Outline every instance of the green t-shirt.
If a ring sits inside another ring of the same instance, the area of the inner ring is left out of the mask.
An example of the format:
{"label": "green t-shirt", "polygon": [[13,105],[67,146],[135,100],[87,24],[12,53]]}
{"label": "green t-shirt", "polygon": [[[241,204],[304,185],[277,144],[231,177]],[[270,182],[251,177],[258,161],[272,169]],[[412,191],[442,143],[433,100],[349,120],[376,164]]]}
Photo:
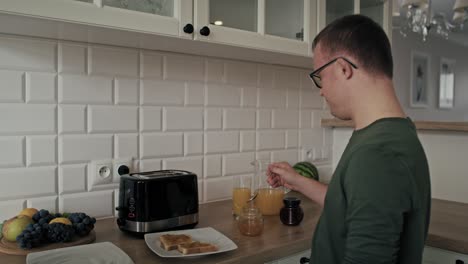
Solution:
{"label": "green t-shirt", "polygon": [[426,156],[418,138],[414,124],[409,118],[382,118],[362,129],[354,131],[329,184],[321,217],[315,231],[312,245],[311,264],[420,264],[429,223],[431,196],[429,171]]}

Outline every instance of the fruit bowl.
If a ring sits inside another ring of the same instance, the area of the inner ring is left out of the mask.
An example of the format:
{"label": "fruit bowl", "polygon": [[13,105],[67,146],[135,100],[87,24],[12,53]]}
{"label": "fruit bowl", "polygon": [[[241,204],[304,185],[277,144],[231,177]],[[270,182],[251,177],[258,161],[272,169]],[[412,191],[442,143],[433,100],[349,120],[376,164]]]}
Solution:
{"label": "fruit bowl", "polygon": [[52,213],[44,209],[38,210],[34,208],[26,208],[17,215],[5,221],[2,225],[2,237],[0,241],[0,252],[17,255],[27,255],[28,253],[59,248],[73,246],[90,243],[95,240],[94,224],[96,223],[96,219],[82,212],[72,213]]}
{"label": "fruit bowl", "polygon": [[89,234],[83,237],[74,237],[70,242],[56,243],[47,243],[40,246],[29,249],[24,249],[20,248],[16,242],[10,242],[3,238],[0,241],[0,252],[7,254],[14,255],[26,255],[33,252],[37,252],[59,248],[74,246],[78,245],[87,244],[94,242],[96,238],[95,230],[92,230]]}

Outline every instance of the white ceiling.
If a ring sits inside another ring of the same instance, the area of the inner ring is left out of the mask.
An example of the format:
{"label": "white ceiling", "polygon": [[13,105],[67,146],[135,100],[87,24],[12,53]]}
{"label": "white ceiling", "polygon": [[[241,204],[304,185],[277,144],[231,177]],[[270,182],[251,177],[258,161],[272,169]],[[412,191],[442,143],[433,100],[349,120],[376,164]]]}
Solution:
{"label": "white ceiling", "polygon": [[[453,15],[453,11],[452,11],[455,0],[432,0],[432,12],[433,14],[438,13],[443,13],[451,22]],[[457,32],[451,32],[449,35],[449,40],[468,47],[468,24],[465,24],[463,31]],[[393,15],[393,26],[398,27],[400,22],[399,21],[400,17]],[[393,7],[398,6],[399,0],[393,0]],[[435,35],[430,36],[434,37]],[[393,10],[395,11],[395,7]]]}

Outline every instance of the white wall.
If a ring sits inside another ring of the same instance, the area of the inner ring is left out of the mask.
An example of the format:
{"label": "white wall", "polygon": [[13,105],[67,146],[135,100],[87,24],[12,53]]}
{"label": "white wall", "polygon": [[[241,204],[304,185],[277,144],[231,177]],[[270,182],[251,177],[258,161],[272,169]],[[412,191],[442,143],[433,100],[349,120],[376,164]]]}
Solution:
{"label": "white wall", "polygon": [[[432,197],[445,200],[468,203],[468,193],[467,189],[468,183],[468,173],[464,166],[468,159],[468,133],[458,132],[440,132],[418,131],[418,135],[424,148],[428,161],[431,179]],[[352,133],[352,128],[338,128],[333,130],[333,160],[332,165],[334,170]]]}
{"label": "white wall", "polygon": [[330,177],[330,159],[332,142],[331,131],[320,127],[320,119],[329,116],[322,99],[307,77],[308,70],[237,61],[98,45],[27,38],[0,36],[0,159],[0,220],[14,216],[25,206],[64,212],[81,210],[97,217],[112,216],[118,197],[118,183],[92,186],[87,169],[91,161],[133,157],[137,162],[137,169],[144,171],[170,168],[191,170],[198,175],[200,202],[206,202],[230,198],[232,175],[252,174],[253,169],[249,163],[257,156],[277,161],[285,160],[294,163],[303,157],[306,151],[311,150],[311,158],[322,159],[319,168],[325,179]]}
{"label": "white wall", "polygon": [[[397,95],[405,109],[406,113],[414,120],[462,121],[468,121],[468,48],[431,35],[426,42],[423,42],[420,36],[413,34],[409,34],[406,38],[401,35],[397,29],[394,29],[392,36],[392,47],[394,62],[394,82]],[[429,100],[427,108],[411,108],[409,99],[410,91],[410,81],[411,51],[417,51],[429,54],[430,58],[429,91],[428,98]],[[447,110],[438,108],[439,78],[439,66],[441,57],[456,60],[455,73],[455,94],[454,109]]]}

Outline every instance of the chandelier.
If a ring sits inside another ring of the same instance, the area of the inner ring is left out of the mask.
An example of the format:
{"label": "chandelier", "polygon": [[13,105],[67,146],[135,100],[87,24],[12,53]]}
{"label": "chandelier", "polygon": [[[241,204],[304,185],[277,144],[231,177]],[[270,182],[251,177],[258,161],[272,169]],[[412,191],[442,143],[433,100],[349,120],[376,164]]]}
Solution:
{"label": "chandelier", "polygon": [[[426,41],[429,32],[433,32],[436,34],[448,39],[449,33],[463,30],[463,26],[468,20],[468,0],[456,0],[453,7],[453,17],[451,21],[447,18],[446,14],[440,13],[433,13],[431,4],[432,0],[399,0],[400,17],[401,21],[400,30],[401,34],[406,37],[408,32],[414,32],[422,35],[423,41]],[[448,1],[446,0],[437,0],[440,1]]]}

